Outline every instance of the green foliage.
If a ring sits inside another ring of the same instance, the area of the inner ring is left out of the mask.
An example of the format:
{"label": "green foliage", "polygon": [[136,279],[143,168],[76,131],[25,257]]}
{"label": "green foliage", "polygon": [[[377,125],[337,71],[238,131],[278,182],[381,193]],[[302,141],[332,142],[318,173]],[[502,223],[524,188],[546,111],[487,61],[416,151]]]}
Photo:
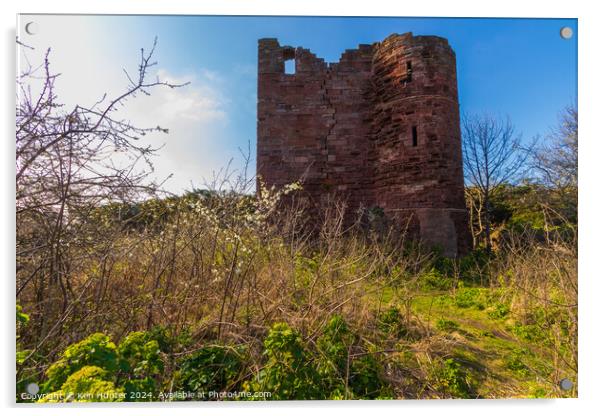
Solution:
{"label": "green foliage", "polygon": [[387,399],[391,397],[391,393],[386,383],[384,383],[381,377],[382,368],[376,358],[376,353],[369,352],[353,360],[351,364],[349,385],[356,398],[369,399]]}
{"label": "green foliage", "polygon": [[[47,380],[42,386],[42,393],[55,393],[48,400],[70,401],[79,399],[66,397],[66,394],[75,392],[79,393],[122,392],[122,399],[129,400],[149,400],[157,390],[157,381],[164,369],[164,363],[160,353],[160,345],[156,338],[159,332],[133,332],[124,337],[117,348],[106,334],[97,333],[67,347],[59,359],[49,367],[46,373]],[[91,378],[90,384],[85,384],[85,377]],[[103,401],[92,398],[88,401]],[[111,401],[113,395],[109,394]]]}
{"label": "green foliage", "polygon": [[530,370],[525,364],[523,360],[526,355],[529,354],[529,351],[525,349],[517,349],[515,348],[505,355],[504,364],[506,368],[507,368],[517,375],[522,377],[526,377],[530,374]]}
{"label": "green foliage", "polygon": [[[390,392],[387,385],[381,378],[381,368],[376,358],[376,354],[370,351],[365,352],[355,357],[349,356],[356,338],[341,315],[335,315],[329,321],[322,334],[317,340],[319,355],[317,368],[322,382],[322,388],[326,398],[333,399],[354,398],[363,399],[390,398]],[[392,308],[384,314],[385,322],[381,322],[385,329],[394,333],[398,333],[402,318],[400,314],[391,311],[398,309]]]}
{"label": "green foliage", "polygon": [[154,393],[156,390],[156,382],[154,377],[161,373],[164,367],[163,361],[160,355],[160,348],[157,340],[151,339],[152,334],[148,332],[132,332],[125,337],[120,343],[117,349],[117,353],[119,358],[119,367],[126,393],[128,393],[128,397],[137,400],[144,399],[142,395],[135,393]]}
{"label": "green foliage", "polygon": [[397,338],[401,338],[408,335],[408,330],[407,330],[404,317],[400,311],[398,307],[390,307],[379,316],[378,325],[379,329],[384,333],[388,335],[393,336]]}
{"label": "green foliage", "polygon": [[29,323],[29,315],[25,314],[22,310],[21,305],[17,304],[16,307],[16,326],[17,332],[16,339],[17,337],[16,354],[16,362],[18,366],[23,363],[26,357],[30,354],[31,350],[23,350],[20,344],[19,339],[19,331]]}
{"label": "green foliage", "polygon": [[187,357],[180,363],[178,373],[176,377],[176,385],[179,390],[190,392],[225,391],[237,388],[240,382],[240,374],[244,367],[243,363],[245,356],[245,349],[240,346],[235,347],[222,345],[213,345],[204,347]]}
{"label": "green foliage", "polygon": [[424,290],[440,290],[442,291],[451,289],[453,285],[453,279],[445,275],[440,271],[434,267],[426,272],[422,273],[419,280],[421,288]]}
{"label": "green foliage", "polygon": [[559,309],[557,310],[552,307],[548,307],[545,309],[541,307],[535,307],[523,313],[521,321],[517,322],[509,321],[513,323],[509,327],[513,334],[526,341],[533,342],[547,343],[549,334],[546,332],[554,326],[561,330],[564,325],[565,314],[563,310]]}
{"label": "green foliage", "polygon": [[441,391],[447,393],[453,398],[471,398],[473,394],[471,386],[471,375],[458,361],[452,358],[436,361],[433,369],[431,375],[432,382],[437,391]]}
{"label": "green foliage", "polygon": [[315,274],[318,270],[319,262],[317,258],[303,256],[298,253],[295,257],[295,277],[296,281],[303,286],[308,287],[311,283]]}
{"label": "green foliage", "polygon": [[316,343],[319,355],[317,366],[318,372],[324,385],[324,389],[330,399],[341,399],[346,397],[345,386],[345,378],[347,375],[347,368],[349,357],[349,351],[354,342],[355,337],[344,320],[340,315],[335,315],[330,320],[326,326],[322,335],[318,338]]}
{"label": "green foliage", "polygon": [[25,314],[22,310],[22,309],[21,305],[17,304],[16,307],[16,318],[17,328],[21,325],[26,325],[29,321],[29,315]]}
{"label": "green foliage", "polygon": [[460,275],[460,279],[464,282],[475,284],[484,284],[488,283],[490,278],[489,273],[489,264],[494,258],[494,254],[489,252],[484,248],[480,248],[476,247],[472,252],[458,260],[458,267]]}
{"label": "green foliage", "polygon": [[511,327],[512,332],[517,336],[524,340],[533,342],[534,341],[543,341],[546,337],[543,329],[541,325],[537,324],[525,324],[517,323]]}
{"label": "green foliage", "polygon": [[318,338],[316,343],[319,351],[324,355],[330,364],[340,372],[344,370],[347,364],[348,354],[349,350],[353,343],[355,338],[344,319],[339,315],[334,315],[327,324],[321,336]]}
{"label": "green foliage", "polygon": [[173,334],[167,327],[160,325],[156,325],[148,331],[148,339],[158,341],[160,351],[166,353],[170,353],[174,351],[178,348],[188,347],[192,344],[192,340],[189,328],[185,327],[182,331],[177,334]]}
{"label": "green foliage", "polygon": [[245,389],[250,391],[259,392],[266,391],[271,393],[271,399],[278,400],[296,400],[319,399],[324,398],[324,391],[320,388],[321,382],[319,375],[306,351],[299,333],[292,329],[285,323],[275,323],[264,341],[264,354],[267,359],[265,366],[258,374],[257,379],[245,384]]}
{"label": "green foliage", "polygon": [[115,343],[111,342],[108,336],[100,333],[95,333],[80,342],[70,345],[63,353],[60,359],[49,367],[46,372],[47,380],[42,387],[42,392],[51,392],[59,390],[69,376],[85,366],[92,366],[99,367],[113,374],[118,369],[118,360]]}
{"label": "green foliage", "polygon": [[488,316],[494,319],[505,319],[510,313],[510,308],[508,304],[497,302],[490,308],[489,307]]}
{"label": "green foliage", "polygon": [[111,375],[105,370],[96,366],[84,366],[69,376],[59,391],[53,392],[47,396],[39,400],[39,402],[108,402],[123,401],[125,397],[123,389],[116,387],[111,379]]}
{"label": "green foliage", "polygon": [[451,332],[455,331],[459,329],[459,325],[457,322],[443,318],[441,318],[437,320],[436,324],[436,328],[441,331],[447,332]]}
{"label": "green foliage", "polygon": [[481,310],[485,309],[487,302],[486,294],[488,289],[459,287],[455,294],[454,298],[454,302],[458,307],[463,308],[475,308]]}
{"label": "green foliage", "polygon": [[[491,196],[490,205],[490,213],[492,225],[495,234],[505,233],[510,231],[519,234],[527,232],[542,240],[546,232],[552,231],[565,236],[572,234],[571,228],[577,224],[576,199],[576,189],[569,187],[565,189],[557,189],[530,182],[525,182],[519,185],[501,184]],[[544,206],[556,215],[549,215],[543,207]]]}

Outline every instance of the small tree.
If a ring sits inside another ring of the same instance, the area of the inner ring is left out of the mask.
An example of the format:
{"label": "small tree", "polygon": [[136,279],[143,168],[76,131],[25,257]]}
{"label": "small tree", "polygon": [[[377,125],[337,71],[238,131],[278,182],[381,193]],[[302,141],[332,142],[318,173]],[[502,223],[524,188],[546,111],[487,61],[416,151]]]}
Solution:
{"label": "small tree", "polygon": [[[17,298],[27,300],[35,324],[29,327],[36,340],[41,340],[23,361],[27,361],[44,342],[61,331],[68,314],[75,315],[74,309],[92,280],[90,276],[79,293],[75,287],[73,279],[84,276],[86,262],[94,258],[106,258],[114,249],[115,231],[110,224],[103,224],[93,218],[99,207],[115,202],[137,201],[146,195],[155,194],[159,188],[147,178],[152,169],[149,158],[154,155],[156,149],[140,144],[141,138],[152,132],[168,132],[160,127],[140,128],[120,116],[119,109],[129,100],[140,94],[149,95],[154,88],[165,87],[173,88],[181,86],[149,77],[149,69],[156,64],[153,60],[156,39],[150,51],[141,50],[139,63],[135,75],[125,72],[129,85],[121,94],[111,99],[104,95],[92,106],[77,105],[68,109],[59,101],[55,86],[58,75],[51,72],[49,48],[40,67],[25,66],[17,76],[16,131],[16,242]],[[24,52],[31,48],[19,43]]]}
{"label": "small tree", "polygon": [[478,115],[465,115],[462,121],[464,169],[466,180],[470,187],[467,192],[468,203],[472,213],[476,212],[476,219],[479,224],[479,231],[473,233],[475,239],[479,238],[483,233],[487,250],[491,251],[491,198],[502,184],[515,182],[524,176],[528,153],[525,148],[521,146],[521,136],[515,132],[515,128],[509,118],[501,119],[485,114]]}

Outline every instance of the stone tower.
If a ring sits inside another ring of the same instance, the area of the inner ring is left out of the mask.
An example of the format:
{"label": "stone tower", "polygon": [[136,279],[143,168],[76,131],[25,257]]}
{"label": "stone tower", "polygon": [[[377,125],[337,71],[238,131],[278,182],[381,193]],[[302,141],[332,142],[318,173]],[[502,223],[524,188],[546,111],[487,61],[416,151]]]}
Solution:
{"label": "stone tower", "polygon": [[[331,194],[347,201],[349,213],[361,207],[381,207],[388,217],[408,226],[409,232],[429,245],[441,247],[445,255],[454,257],[469,252],[471,245],[465,202],[455,56],[446,39],[434,36],[417,36],[407,33],[402,35],[393,34],[383,41],[344,52],[337,63],[328,64],[306,49],[279,45],[276,39],[259,39],[258,72],[258,97],[257,172],[266,184],[280,186],[302,179],[305,193],[317,207]],[[295,59],[295,74],[285,73],[285,61]]]}

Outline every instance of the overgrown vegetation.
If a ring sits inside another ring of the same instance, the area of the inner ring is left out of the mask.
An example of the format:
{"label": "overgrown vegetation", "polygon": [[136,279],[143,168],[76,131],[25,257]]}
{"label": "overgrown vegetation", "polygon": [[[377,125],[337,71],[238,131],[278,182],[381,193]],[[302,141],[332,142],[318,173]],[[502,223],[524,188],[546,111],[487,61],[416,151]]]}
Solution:
{"label": "overgrown vegetation", "polygon": [[[285,193],[294,195],[294,187],[278,191],[261,190],[261,199],[255,200],[229,193],[217,193],[210,198],[186,197],[153,204],[164,207],[149,225],[123,229],[108,209],[100,208],[93,219],[106,215],[113,217],[102,222],[116,233],[110,258],[87,256],[85,275],[72,277],[71,285],[79,296],[65,313],[58,310],[54,320],[63,323],[44,334],[24,313],[36,316],[35,304],[24,290],[19,300],[19,386],[32,379],[41,383],[45,401],[89,400],[90,395],[118,400],[220,400],[489,397],[574,396],[557,388],[560,378],[576,379],[576,249],[574,237],[549,229],[542,240],[530,232],[505,229],[495,251],[488,255],[479,250],[460,260],[445,259],[419,247],[408,248],[400,238],[382,238],[362,229],[342,230],[342,209],[319,234],[305,235],[304,228],[293,226],[302,213],[273,208]],[[287,220],[284,224],[268,214],[276,212]]]}
{"label": "overgrown vegetation", "polygon": [[[72,168],[86,166],[101,155],[86,154],[91,138],[101,139],[104,129],[119,128],[112,144],[145,157],[146,151],[127,145],[132,138],[147,131],[108,118],[90,122],[97,110],[60,113],[49,80],[45,104],[36,110],[34,99],[18,108],[17,243],[17,400],[46,402],[93,401],[245,400],[551,397],[577,396],[576,388],[562,392],[557,383],[565,377],[577,382],[577,218],[566,201],[577,194],[568,182],[561,191],[549,183],[499,184],[487,197],[488,238],[480,238],[482,218],[472,215],[476,249],[463,259],[446,259],[389,228],[381,208],[369,210],[372,227],[359,222],[349,227],[344,206],[335,201],[317,217],[308,218],[298,183],[279,189],[268,189],[260,183],[255,196],[250,192],[255,183],[244,176],[226,177],[207,191],[195,191],[183,196],[159,197],[154,191],[141,195],[139,182],[122,171],[90,183],[86,178],[72,174]],[[45,120],[52,126],[71,126],[72,130],[54,130],[55,140],[36,142],[36,127]],[[131,87],[132,92],[152,87],[144,81],[146,56],[142,54],[141,79]],[[28,383],[41,385],[40,395],[26,394]]]}

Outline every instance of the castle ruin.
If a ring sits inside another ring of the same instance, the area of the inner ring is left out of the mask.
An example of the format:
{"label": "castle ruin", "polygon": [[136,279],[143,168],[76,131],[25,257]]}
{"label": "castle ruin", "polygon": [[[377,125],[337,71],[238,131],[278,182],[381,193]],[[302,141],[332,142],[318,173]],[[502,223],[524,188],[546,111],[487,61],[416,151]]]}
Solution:
{"label": "castle ruin", "polygon": [[[407,225],[410,232],[428,245],[441,247],[444,254],[451,257],[464,254],[470,250],[471,244],[464,194],[463,170],[455,55],[445,38],[433,36],[416,36],[406,33],[401,35],[394,34],[382,41],[345,51],[337,63],[326,63],[307,49],[280,45],[277,39],[259,39],[258,61],[258,96],[257,173],[267,185],[281,186],[303,178],[304,192],[317,208],[331,195],[344,198],[350,213],[362,207],[381,207],[388,218]],[[295,74],[284,73],[286,60],[294,60]]]}

